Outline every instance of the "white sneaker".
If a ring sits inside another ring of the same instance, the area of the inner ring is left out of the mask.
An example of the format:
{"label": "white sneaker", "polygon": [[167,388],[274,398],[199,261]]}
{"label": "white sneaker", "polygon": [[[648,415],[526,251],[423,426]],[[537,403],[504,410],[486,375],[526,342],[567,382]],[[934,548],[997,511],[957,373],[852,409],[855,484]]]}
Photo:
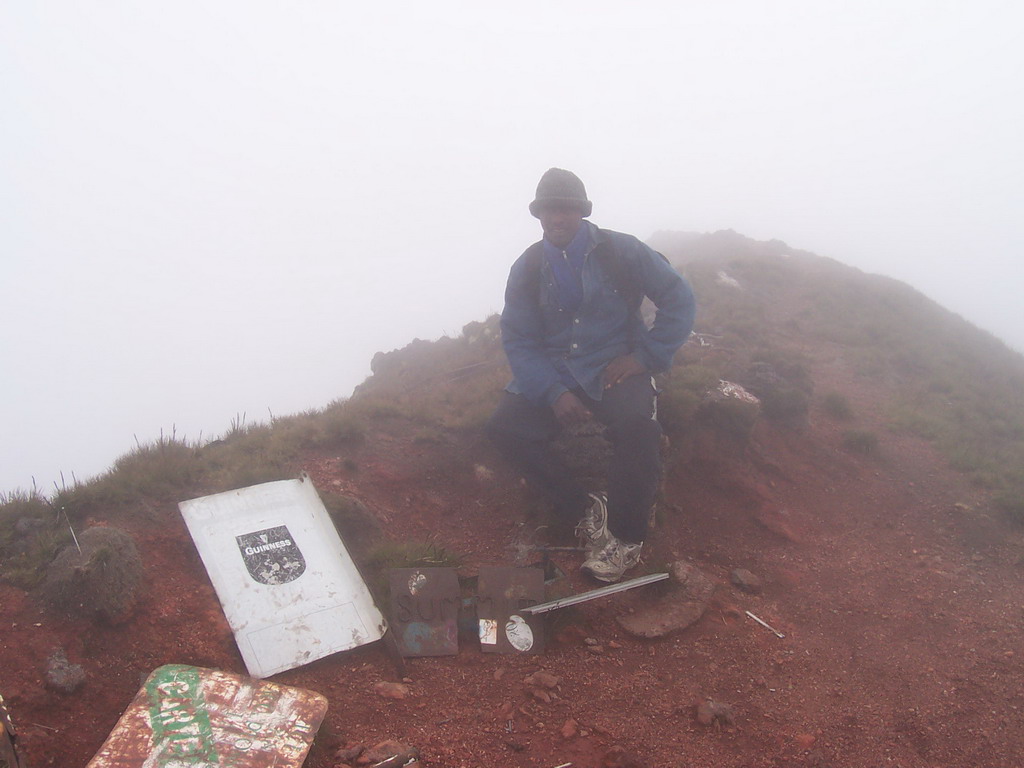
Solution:
{"label": "white sneaker", "polygon": [[607,527],[608,515],[606,496],[602,494],[589,494],[592,503],[585,513],[582,519],[576,527],[576,534],[587,553],[588,558],[606,545],[610,534]]}
{"label": "white sneaker", "polygon": [[608,540],[605,546],[588,554],[587,558],[581,566],[581,570],[597,580],[610,583],[618,581],[628,569],[635,567],[639,564],[643,543],[632,544],[621,541],[608,532]]}

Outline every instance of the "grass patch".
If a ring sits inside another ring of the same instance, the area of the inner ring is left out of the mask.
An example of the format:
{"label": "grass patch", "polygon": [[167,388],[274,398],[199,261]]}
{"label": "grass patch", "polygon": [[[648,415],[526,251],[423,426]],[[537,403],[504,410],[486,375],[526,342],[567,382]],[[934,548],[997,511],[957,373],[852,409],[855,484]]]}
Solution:
{"label": "grass patch", "polygon": [[1024,526],[1024,486],[1019,486],[999,494],[994,500],[997,507],[1015,524]]}
{"label": "grass patch", "polygon": [[428,428],[424,428],[417,432],[412,441],[414,445],[433,446],[437,446],[444,445],[446,441],[443,434],[439,430]]}
{"label": "grass patch", "polygon": [[25,548],[4,557],[4,562],[0,570],[0,579],[7,583],[25,590],[32,590],[41,583],[47,568],[61,550],[73,542],[70,530],[66,527],[46,528],[36,533],[27,541]]}
{"label": "grass patch", "polygon": [[813,384],[807,362],[802,354],[796,351],[779,347],[764,347],[754,351],[750,359],[750,364],[740,378],[740,383],[761,400],[762,411],[766,417],[785,426],[800,427],[806,425],[813,389]]}
{"label": "grass patch", "polygon": [[340,536],[343,540],[349,553],[360,563],[368,563],[374,544],[380,537],[382,532],[378,520],[362,502],[353,497],[322,490],[319,495]]}
{"label": "grass patch", "polygon": [[896,406],[890,413],[890,425],[895,431],[909,434],[929,440],[936,440],[944,434],[944,424],[935,414],[924,409],[905,406]]}
{"label": "grass patch", "polygon": [[28,492],[18,490],[10,493],[0,494],[0,547],[2,547],[16,535],[16,527],[24,529],[42,526],[54,516],[53,508],[37,489]]}
{"label": "grass patch", "polygon": [[662,392],[658,398],[658,420],[667,434],[671,437],[686,433],[693,423],[699,408],[708,392],[716,388],[720,380],[719,372],[711,367],[698,364],[675,366],[663,386]]}
{"label": "grass patch", "polygon": [[163,434],[150,444],[138,444],[134,450],[118,458],[108,472],[92,481],[75,483],[59,489],[52,499],[54,507],[64,511],[71,521],[78,521],[89,515],[110,507],[120,506],[145,500],[161,500],[183,498],[182,494],[193,488],[205,471],[204,462],[197,449],[173,433],[169,436]]}
{"label": "grass patch", "polygon": [[395,568],[420,568],[441,567],[458,568],[463,561],[460,556],[433,542],[411,541],[389,541],[378,545],[370,550],[363,563],[363,575],[374,596],[386,603],[389,594],[388,581],[388,570]]}
{"label": "grass patch", "polygon": [[262,483],[292,478],[295,474],[292,462],[297,458],[301,442],[297,440],[294,432],[287,430],[278,431],[269,425],[258,424],[248,427],[245,432],[212,443],[204,447],[201,452],[206,464],[202,485],[206,492],[215,492],[235,489]]}
{"label": "grass patch", "polygon": [[842,445],[845,450],[867,456],[877,456],[879,453],[879,439],[877,434],[871,431],[865,430],[849,430],[842,436]]}
{"label": "grass patch", "polygon": [[311,410],[295,415],[275,418],[269,423],[278,451],[293,453],[300,449],[313,448],[336,448],[361,445],[365,440],[367,425],[367,419],[353,408],[347,407],[347,403],[336,401],[323,410]]}
{"label": "grass patch", "polygon": [[804,392],[793,387],[783,386],[770,390],[761,399],[763,410],[766,416],[778,422],[793,426],[805,424],[811,398]]}
{"label": "grass patch", "polygon": [[162,434],[158,439],[149,444],[139,446],[133,451],[116,460],[112,472],[108,475],[107,482],[112,494],[127,498],[150,497],[163,498],[175,495],[179,490],[191,487],[202,473],[202,462],[194,447],[173,436],[165,438]]}
{"label": "grass patch", "polygon": [[711,423],[720,431],[744,441],[748,439],[760,414],[761,408],[756,402],[751,402],[729,397],[715,401],[702,411],[704,418]]}
{"label": "grass patch", "polygon": [[374,570],[385,570],[393,568],[441,567],[458,568],[462,561],[460,556],[433,542],[401,541],[383,543],[372,550],[367,559],[367,565]]}
{"label": "grass patch", "polygon": [[979,473],[989,470],[988,460],[976,447],[969,444],[962,444],[957,447],[949,449],[948,453],[951,468],[967,474]]}
{"label": "grass patch", "polygon": [[850,421],[853,417],[853,410],[847,397],[841,393],[835,392],[830,392],[825,394],[822,400],[822,408],[826,414],[839,421]]}
{"label": "grass patch", "polygon": [[0,495],[0,581],[28,590],[38,586],[46,567],[71,538],[71,533],[62,515],[36,488],[29,492],[17,491]]}

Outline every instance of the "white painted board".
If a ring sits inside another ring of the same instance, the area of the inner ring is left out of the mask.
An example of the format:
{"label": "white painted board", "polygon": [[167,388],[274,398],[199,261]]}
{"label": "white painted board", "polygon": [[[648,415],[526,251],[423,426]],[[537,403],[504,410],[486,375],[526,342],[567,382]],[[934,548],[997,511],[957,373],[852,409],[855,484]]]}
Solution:
{"label": "white painted board", "polygon": [[297,479],[273,482],[181,502],[179,509],[208,572],[250,676],[260,679],[382,638],[386,625],[307,474]]}

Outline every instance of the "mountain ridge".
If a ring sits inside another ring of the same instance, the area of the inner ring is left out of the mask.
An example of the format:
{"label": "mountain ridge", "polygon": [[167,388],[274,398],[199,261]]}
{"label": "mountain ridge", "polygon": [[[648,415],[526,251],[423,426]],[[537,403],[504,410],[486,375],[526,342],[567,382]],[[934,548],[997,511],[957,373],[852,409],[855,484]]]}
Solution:
{"label": "mountain ridge", "polygon": [[[378,645],[336,655],[274,678],[324,693],[332,706],[306,765],[333,768],[362,748],[391,737],[415,744],[427,765],[578,766],[695,764],[733,766],[1014,766],[1024,741],[1019,685],[1024,647],[1019,599],[1024,582],[1024,530],[1018,525],[1024,358],[902,283],[864,273],[776,241],[760,242],[727,231],[700,236],[659,234],[651,239],[692,280],[699,303],[696,333],[664,378],[659,409],[667,435],[665,480],[642,570],[653,571],[684,560],[714,583],[714,596],[700,621],[660,640],[638,640],[624,632],[616,617],[641,614],[663,596],[651,588],[588,603],[558,617],[543,657],[482,655],[471,635],[461,636],[459,656],[407,660],[408,698],[388,701],[373,693],[376,683],[397,680],[391,660]],[[398,561],[424,564],[451,557],[469,594],[481,564],[534,565],[541,552],[561,570],[561,589],[584,591],[576,553],[545,549],[560,536],[546,510],[496,457],[479,430],[508,378],[496,317],[468,323],[459,336],[421,342],[374,356],[372,374],[348,400],[266,424],[240,424],[218,441],[198,447],[170,438],[127,454],[107,475],[44,499],[21,497],[0,505],[0,634],[7,663],[0,684],[15,720],[62,728],[60,739],[44,727],[26,727],[20,741],[32,765],[85,764],[150,670],[170,662],[244,671],[212,588],[175,506],[182,499],[308,472],[371,583]],[[53,555],[72,547],[66,525],[76,530],[119,529],[132,536],[145,567],[125,616],[98,618],[84,592],[51,606]],[[82,668],[86,683],[71,696],[45,685],[49,656],[59,650]],[[712,396],[725,380],[759,397],[756,411]],[[705,727],[695,707],[708,699],[730,708],[717,726]],[[759,593],[739,588],[731,575],[742,567],[764,582]],[[559,679],[540,697],[526,681],[539,669]],[[782,632],[781,639],[745,617],[748,611]],[[578,458],[583,470],[601,456],[588,448]]]}

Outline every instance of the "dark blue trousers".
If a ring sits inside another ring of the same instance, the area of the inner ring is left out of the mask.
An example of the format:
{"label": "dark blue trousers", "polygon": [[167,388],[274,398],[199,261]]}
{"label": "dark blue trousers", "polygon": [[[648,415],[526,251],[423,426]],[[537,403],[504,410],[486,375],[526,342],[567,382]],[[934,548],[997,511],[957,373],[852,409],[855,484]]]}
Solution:
{"label": "dark blue trousers", "polygon": [[[607,436],[613,448],[609,469],[608,486],[609,530],[622,541],[637,543],[645,539],[651,509],[658,491],[661,477],[660,445],[662,430],[655,417],[656,391],[649,376],[636,375],[603,392],[602,400],[594,400],[578,389],[573,392],[600,422],[607,426]],[[523,396],[506,392],[486,427],[486,432],[502,454],[531,485],[550,499],[559,515],[572,522],[580,520],[589,503],[587,493],[552,449],[550,444],[562,429],[550,407],[535,405]]]}

